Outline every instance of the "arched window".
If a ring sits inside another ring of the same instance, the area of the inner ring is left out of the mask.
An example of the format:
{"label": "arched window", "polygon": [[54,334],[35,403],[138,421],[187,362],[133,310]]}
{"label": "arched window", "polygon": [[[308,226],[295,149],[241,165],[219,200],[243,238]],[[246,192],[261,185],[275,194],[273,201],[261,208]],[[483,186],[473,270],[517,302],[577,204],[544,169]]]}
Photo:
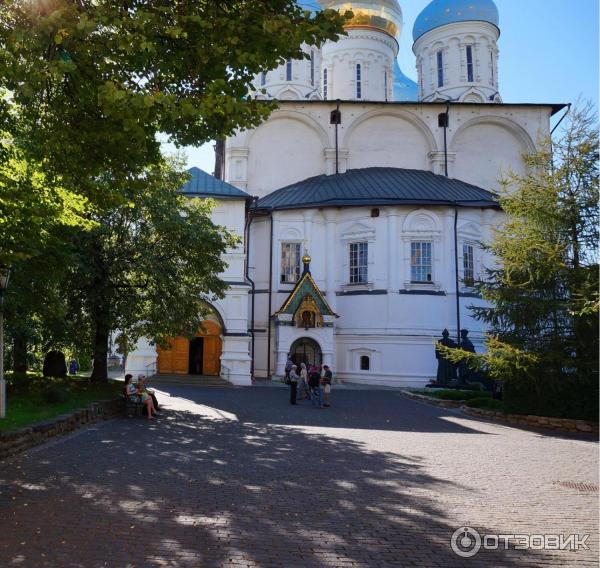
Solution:
{"label": "arched window", "polygon": [[361,69],[361,64],[356,64],[356,97],[357,99],[361,99],[362,95],[362,90]]}
{"label": "arched window", "polygon": [[443,50],[439,50],[437,53],[437,71],[438,83],[438,87],[443,87],[444,83],[444,79],[443,58]]}
{"label": "arched window", "polygon": [[323,69],[323,97],[325,101],[328,97],[328,73],[327,69]]}
{"label": "arched window", "polygon": [[292,61],[290,58],[286,63],[286,81],[292,81]]}
{"label": "arched window", "polygon": [[264,86],[266,84],[266,80],[267,74],[266,72],[262,72],[261,75],[260,82],[261,86]]}
{"label": "arched window", "polygon": [[360,370],[362,371],[366,371],[370,370],[370,357],[366,355],[362,355],[360,358]]}
{"label": "arched window", "polygon": [[310,76],[311,86],[314,86],[315,76],[315,63],[314,50],[311,50],[310,63]]}
{"label": "arched window", "polygon": [[388,99],[388,77],[387,70],[385,70],[384,73],[384,85],[385,101],[389,100]]}
{"label": "arched window", "polygon": [[474,82],[473,61],[472,50],[472,46],[468,45],[466,47],[467,81],[471,83]]}

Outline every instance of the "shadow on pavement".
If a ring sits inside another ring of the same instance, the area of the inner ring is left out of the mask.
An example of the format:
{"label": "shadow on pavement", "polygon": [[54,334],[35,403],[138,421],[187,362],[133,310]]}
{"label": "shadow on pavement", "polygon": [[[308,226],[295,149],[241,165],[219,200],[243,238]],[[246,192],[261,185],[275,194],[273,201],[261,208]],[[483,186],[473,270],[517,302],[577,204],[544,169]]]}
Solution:
{"label": "shadow on pavement", "polygon": [[[0,566],[120,567],[183,566],[339,567],[344,566],[465,566],[466,561],[452,554],[448,539],[456,528],[434,498],[435,492],[457,493],[457,502],[464,498],[464,489],[427,474],[417,458],[375,450],[362,442],[336,438],[299,426],[269,424],[252,414],[253,403],[206,406],[213,415],[184,400],[174,399],[169,413],[152,424],[140,419],[113,421],[0,465],[2,533],[0,540]],[[542,552],[482,553],[468,563],[472,566],[535,566],[544,560]],[[343,410],[343,396],[339,400],[342,423],[350,418],[350,410]],[[445,427],[440,419],[439,431],[457,431],[452,424]],[[316,410],[325,422],[335,416]],[[374,429],[378,429],[380,417],[373,415]],[[203,403],[209,405],[210,396],[202,394]],[[297,408],[300,416],[313,410]],[[401,427],[394,420],[389,429]]]}

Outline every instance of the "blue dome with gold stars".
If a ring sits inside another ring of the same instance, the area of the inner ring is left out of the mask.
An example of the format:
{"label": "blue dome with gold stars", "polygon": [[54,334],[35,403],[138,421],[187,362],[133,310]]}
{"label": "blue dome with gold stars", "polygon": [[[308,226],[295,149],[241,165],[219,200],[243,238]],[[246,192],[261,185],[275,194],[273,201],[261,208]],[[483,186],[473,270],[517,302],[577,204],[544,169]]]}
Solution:
{"label": "blue dome with gold stars", "polygon": [[458,22],[473,21],[484,21],[499,27],[499,15],[497,7],[493,0],[433,0],[419,15],[416,20],[413,29],[413,40],[415,41],[425,33],[441,26]]}

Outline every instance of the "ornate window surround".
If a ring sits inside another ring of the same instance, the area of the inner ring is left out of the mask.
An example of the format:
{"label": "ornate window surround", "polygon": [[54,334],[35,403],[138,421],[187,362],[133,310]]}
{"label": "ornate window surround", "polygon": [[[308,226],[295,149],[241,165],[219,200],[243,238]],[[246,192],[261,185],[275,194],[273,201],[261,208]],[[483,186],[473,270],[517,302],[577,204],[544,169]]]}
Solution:
{"label": "ornate window surround", "polygon": [[[354,290],[372,290],[374,286],[375,254],[375,249],[374,245],[376,238],[376,232],[374,228],[357,222],[352,225],[340,235],[340,239],[343,246],[342,265],[342,272],[344,279],[341,288],[343,291]],[[367,279],[367,283],[350,283],[350,243],[366,242],[368,246]]]}
{"label": "ornate window surround", "polygon": [[[442,238],[439,219],[429,211],[421,209],[411,212],[405,219],[401,238],[403,251],[402,257],[404,280],[403,284],[405,290],[418,290],[441,291],[442,287],[440,281]],[[411,242],[432,242],[432,282],[411,282]]]}

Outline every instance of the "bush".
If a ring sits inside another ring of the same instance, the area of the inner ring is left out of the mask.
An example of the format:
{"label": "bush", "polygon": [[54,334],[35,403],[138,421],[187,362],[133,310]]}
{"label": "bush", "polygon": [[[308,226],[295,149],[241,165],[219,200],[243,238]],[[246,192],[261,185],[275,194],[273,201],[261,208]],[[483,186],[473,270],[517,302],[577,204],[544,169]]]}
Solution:
{"label": "bush", "polygon": [[51,404],[59,403],[64,402],[69,399],[69,390],[67,386],[63,385],[56,383],[58,384],[51,384],[45,387],[41,392],[41,396],[44,401]]}
{"label": "bush", "polygon": [[491,397],[491,394],[483,391],[465,390],[442,390],[438,391],[434,391],[430,393],[426,393],[430,396],[444,400],[449,400],[458,401],[469,400],[474,398]]}
{"label": "bush", "polygon": [[598,402],[599,391],[597,378],[592,375],[582,378],[577,376],[556,378],[545,377],[541,378],[527,377],[512,378],[503,382],[503,398],[505,411],[510,414],[531,415],[597,421],[599,409]]}
{"label": "bush", "polygon": [[476,408],[492,410],[502,410],[503,406],[502,402],[494,399],[488,396],[484,396],[480,397],[476,397],[466,401],[465,405],[472,408]]}
{"label": "bush", "polygon": [[43,375],[46,377],[66,377],[67,371],[66,363],[64,354],[59,351],[49,351],[44,360],[43,371]]}

